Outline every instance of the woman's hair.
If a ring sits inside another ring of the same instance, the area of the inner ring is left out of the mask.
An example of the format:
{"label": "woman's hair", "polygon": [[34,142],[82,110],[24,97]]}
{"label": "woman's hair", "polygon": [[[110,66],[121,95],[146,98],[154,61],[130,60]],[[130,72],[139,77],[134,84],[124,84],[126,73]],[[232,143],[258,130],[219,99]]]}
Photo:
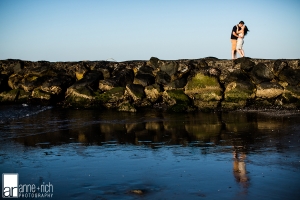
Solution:
{"label": "woman's hair", "polygon": [[250,31],[247,27],[248,26],[245,26],[244,31],[244,36],[247,35],[247,32]]}

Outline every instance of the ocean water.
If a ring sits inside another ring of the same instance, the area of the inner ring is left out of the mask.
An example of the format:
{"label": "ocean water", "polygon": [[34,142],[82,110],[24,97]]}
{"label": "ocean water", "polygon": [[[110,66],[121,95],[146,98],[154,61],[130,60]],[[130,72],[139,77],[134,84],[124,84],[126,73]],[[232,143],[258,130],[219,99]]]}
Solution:
{"label": "ocean water", "polygon": [[[134,113],[94,110],[59,109],[55,107],[30,105],[0,105],[0,173],[18,173],[20,185],[48,186],[47,196],[42,199],[299,199],[300,193],[300,111],[246,111],[207,113],[165,113],[151,110]],[[28,194],[27,199],[36,199],[42,192],[35,189],[21,194]]]}

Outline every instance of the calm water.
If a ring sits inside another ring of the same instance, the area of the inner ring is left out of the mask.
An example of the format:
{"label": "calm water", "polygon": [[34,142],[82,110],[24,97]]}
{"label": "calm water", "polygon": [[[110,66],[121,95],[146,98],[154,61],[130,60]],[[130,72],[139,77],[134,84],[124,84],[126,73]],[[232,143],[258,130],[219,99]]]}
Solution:
{"label": "calm water", "polygon": [[179,114],[161,113],[154,111],[146,111],[138,113],[124,113],[109,111],[83,110],[63,110],[49,107],[22,105],[18,106],[0,106],[0,173],[19,173],[19,184],[31,184],[40,185],[44,183],[51,183],[53,187],[53,195],[51,199],[299,199],[300,193],[300,114],[287,113],[283,111],[214,113],[200,113]]}

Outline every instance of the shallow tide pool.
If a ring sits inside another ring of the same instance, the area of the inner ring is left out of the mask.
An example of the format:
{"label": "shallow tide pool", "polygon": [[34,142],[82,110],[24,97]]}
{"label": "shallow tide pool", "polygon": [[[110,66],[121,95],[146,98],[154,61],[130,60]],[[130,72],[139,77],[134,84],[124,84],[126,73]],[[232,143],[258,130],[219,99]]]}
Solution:
{"label": "shallow tide pool", "polygon": [[[23,105],[1,107],[0,122],[0,173],[18,173],[19,179],[19,184],[40,186],[51,184],[51,196],[42,199],[298,199],[300,194],[300,115],[294,112],[276,111],[257,111],[222,113],[195,113],[179,114],[161,113],[154,111],[147,111],[136,113],[122,113],[111,111],[87,110],[66,110],[40,106]],[[33,195],[38,194],[37,189]]]}

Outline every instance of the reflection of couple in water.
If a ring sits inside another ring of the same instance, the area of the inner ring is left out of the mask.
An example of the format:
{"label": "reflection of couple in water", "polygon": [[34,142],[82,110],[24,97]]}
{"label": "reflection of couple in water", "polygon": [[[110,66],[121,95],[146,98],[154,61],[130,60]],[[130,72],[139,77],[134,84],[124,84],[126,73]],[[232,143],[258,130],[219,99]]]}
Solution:
{"label": "reflection of couple in water", "polygon": [[246,154],[244,153],[240,153],[240,155],[236,149],[233,153],[233,170],[234,176],[237,182],[242,183],[240,184],[244,187],[248,187],[248,183],[249,179],[247,175],[245,160],[246,158]]}

